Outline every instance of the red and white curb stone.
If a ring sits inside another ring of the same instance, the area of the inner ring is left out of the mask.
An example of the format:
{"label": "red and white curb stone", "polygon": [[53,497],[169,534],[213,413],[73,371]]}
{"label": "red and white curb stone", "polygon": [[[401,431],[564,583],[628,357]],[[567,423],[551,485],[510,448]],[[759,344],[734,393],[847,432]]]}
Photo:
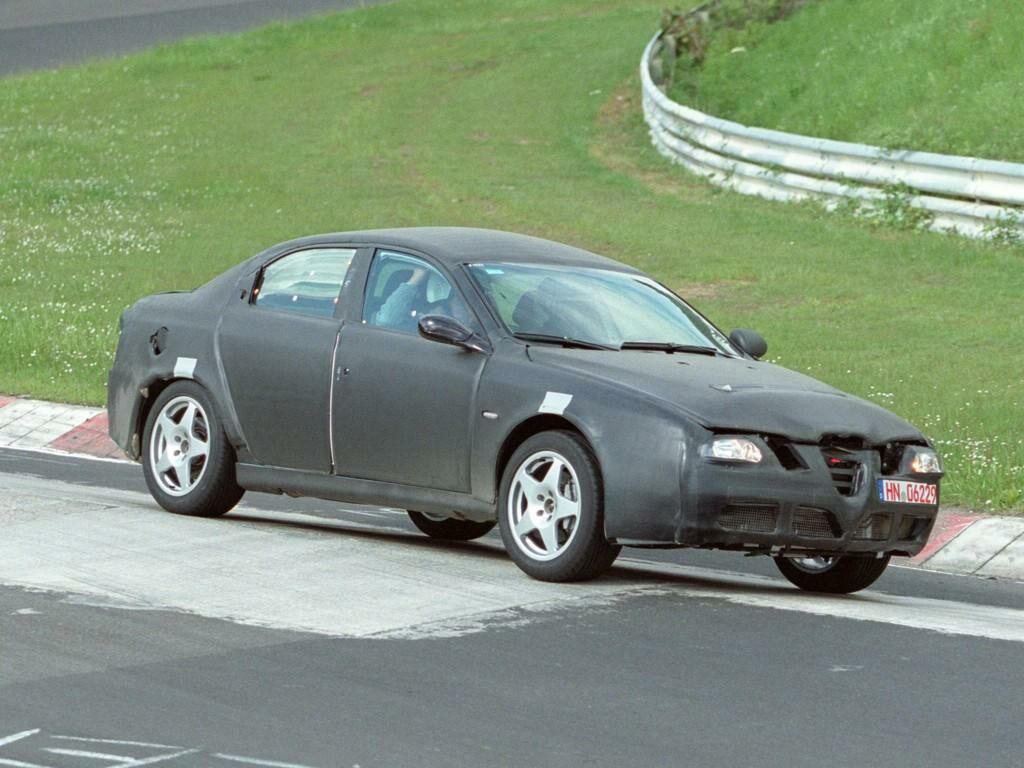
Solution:
{"label": "red and white curb stone", "polygon": [[106,459],[126,459],[125,455],[108,436],[106,411],[99,408],[54,403],[29,399],[0,396],[0,447],[28,450],[46,450]]}
{"label": "red and white curb stone", "polygon": [[[1024,517],[987,516],[953,509],[943,509],[927,546],[920,554],[910,560],[910,565],[934,570],[1024,581]],[[94,458],[127,460],[124,454],[107,435],[107,415],[104,409],[55,403],[0,395],[0,447],[57,452]]]}

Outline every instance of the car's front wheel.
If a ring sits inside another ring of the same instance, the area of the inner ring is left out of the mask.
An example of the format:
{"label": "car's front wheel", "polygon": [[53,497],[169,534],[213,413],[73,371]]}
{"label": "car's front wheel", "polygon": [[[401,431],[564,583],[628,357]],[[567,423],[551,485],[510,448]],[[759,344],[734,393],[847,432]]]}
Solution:
{"label": "car's front wheel", "polygon": [[457,519],[429,513],[407,510],[410,519],[421,532],[433,538],[455,541],[469,541],[482,537],[494,528],[496,521],[479,522]]}
{"label": "car's front wheel", "polygon": [[154,498],[164,509],[179,514],[208,517],[222,516],[237,504],[244,492],[236,483],[234,452],[227,439],[211,399],[202,387],[191,381],[178,381],[170,385],[159,395],[149,413],[144,430],[142,464],[147,485]]}
{"label": "car's front wheel", "polygon": [[605,540],[603,521],[603,496],[598,465],[587,445],[578,435],[567,431],[550,431],[538,434],[525,441],[513,454],[504,471],[499,502],[499,526],[506,552],[525,573],[540,580],[558,582],[579,581],[594,578],[609,568],[621,549]]}
{"label": "car's front wheel", "polygon": [[847,594],[867,588],[880,577],[888,565],[890,557],[887,555],[881,558],[857,557],[819,557],[797,558],[776,557],[775,562],[782,575],[793,584],[806,591],[837,594]]}

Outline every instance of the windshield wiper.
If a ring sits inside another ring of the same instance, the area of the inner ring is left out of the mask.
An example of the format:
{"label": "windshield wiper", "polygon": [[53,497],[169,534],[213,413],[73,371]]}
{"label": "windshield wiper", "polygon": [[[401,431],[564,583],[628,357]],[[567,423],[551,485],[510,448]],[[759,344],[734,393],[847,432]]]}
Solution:
{"label": "windshield wiper", "polygon": [[604,350],[615,351],[616,347],[589,341],[567,337],[546,334],[528,333],[516,333],[512,335],[518,339],[526,341],[532,341],[544,343],[559,344],[565,347],[585,349]]}
{"label": "windshield wiper", "polygon": [[664,351],[668,353],[681,352],[685,353],[702,354],[713,356],[720,354],[718,349],[711,347],[681,344],[670,342],[628,341],[623,343],[619,349],[624,350],[647,350]]}

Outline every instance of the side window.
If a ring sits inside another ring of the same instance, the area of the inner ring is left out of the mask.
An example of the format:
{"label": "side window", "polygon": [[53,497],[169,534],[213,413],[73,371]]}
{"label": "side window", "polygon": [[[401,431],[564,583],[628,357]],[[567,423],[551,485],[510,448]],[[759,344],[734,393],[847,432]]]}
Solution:
{"label": "side window", "polygon": [[472,313],[462,298],[443,274],[423,259],[405,254],[381,250],[375,258],[369,273],[363,313],[364,322],[374,326],[415,333],[420,318],[427,315],[442,315],[452,317],[471,327],[476,325]]}
{"label": "side window", "polygon": [[275,261],[264,268],[261,281],[255,292],[254,303],[258,306],[317,316],[330,317],[334,315],[339,300],[343,282],[355,254],[356,249],[323,248],[296,252]]}

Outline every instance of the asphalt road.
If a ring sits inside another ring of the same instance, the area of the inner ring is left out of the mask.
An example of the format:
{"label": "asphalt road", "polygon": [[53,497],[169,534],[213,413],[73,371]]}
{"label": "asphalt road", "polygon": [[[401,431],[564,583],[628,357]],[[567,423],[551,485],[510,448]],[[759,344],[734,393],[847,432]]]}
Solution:
{"label": "asphalt road", "polygon": [[372,0],[129,0],[0,0],[0,76],[24,70],[56,67],[90,58],[120,54],[188,36],[234,32],[263,23],[371,4]]}
{"label": "asphalt road", "polygon": [[1024,738],[1020,734],[1024,681],[1024,585],[894,568],[862,595],[836,598],[802,594],[773,575],[770,563],[728,554],[629,552],[609,576],[587,586],[543,585],[523,577],[491,538],[470,545],[445,545],[417,535],[399,512],[249,494],[238,511],[213,522],[162,513],[146,496],[137,466],[0,450],[0,622],[0,764],[58,767],[164,764],[175,766],[264,765],[319,766],[821,766],[1024,766]]}

